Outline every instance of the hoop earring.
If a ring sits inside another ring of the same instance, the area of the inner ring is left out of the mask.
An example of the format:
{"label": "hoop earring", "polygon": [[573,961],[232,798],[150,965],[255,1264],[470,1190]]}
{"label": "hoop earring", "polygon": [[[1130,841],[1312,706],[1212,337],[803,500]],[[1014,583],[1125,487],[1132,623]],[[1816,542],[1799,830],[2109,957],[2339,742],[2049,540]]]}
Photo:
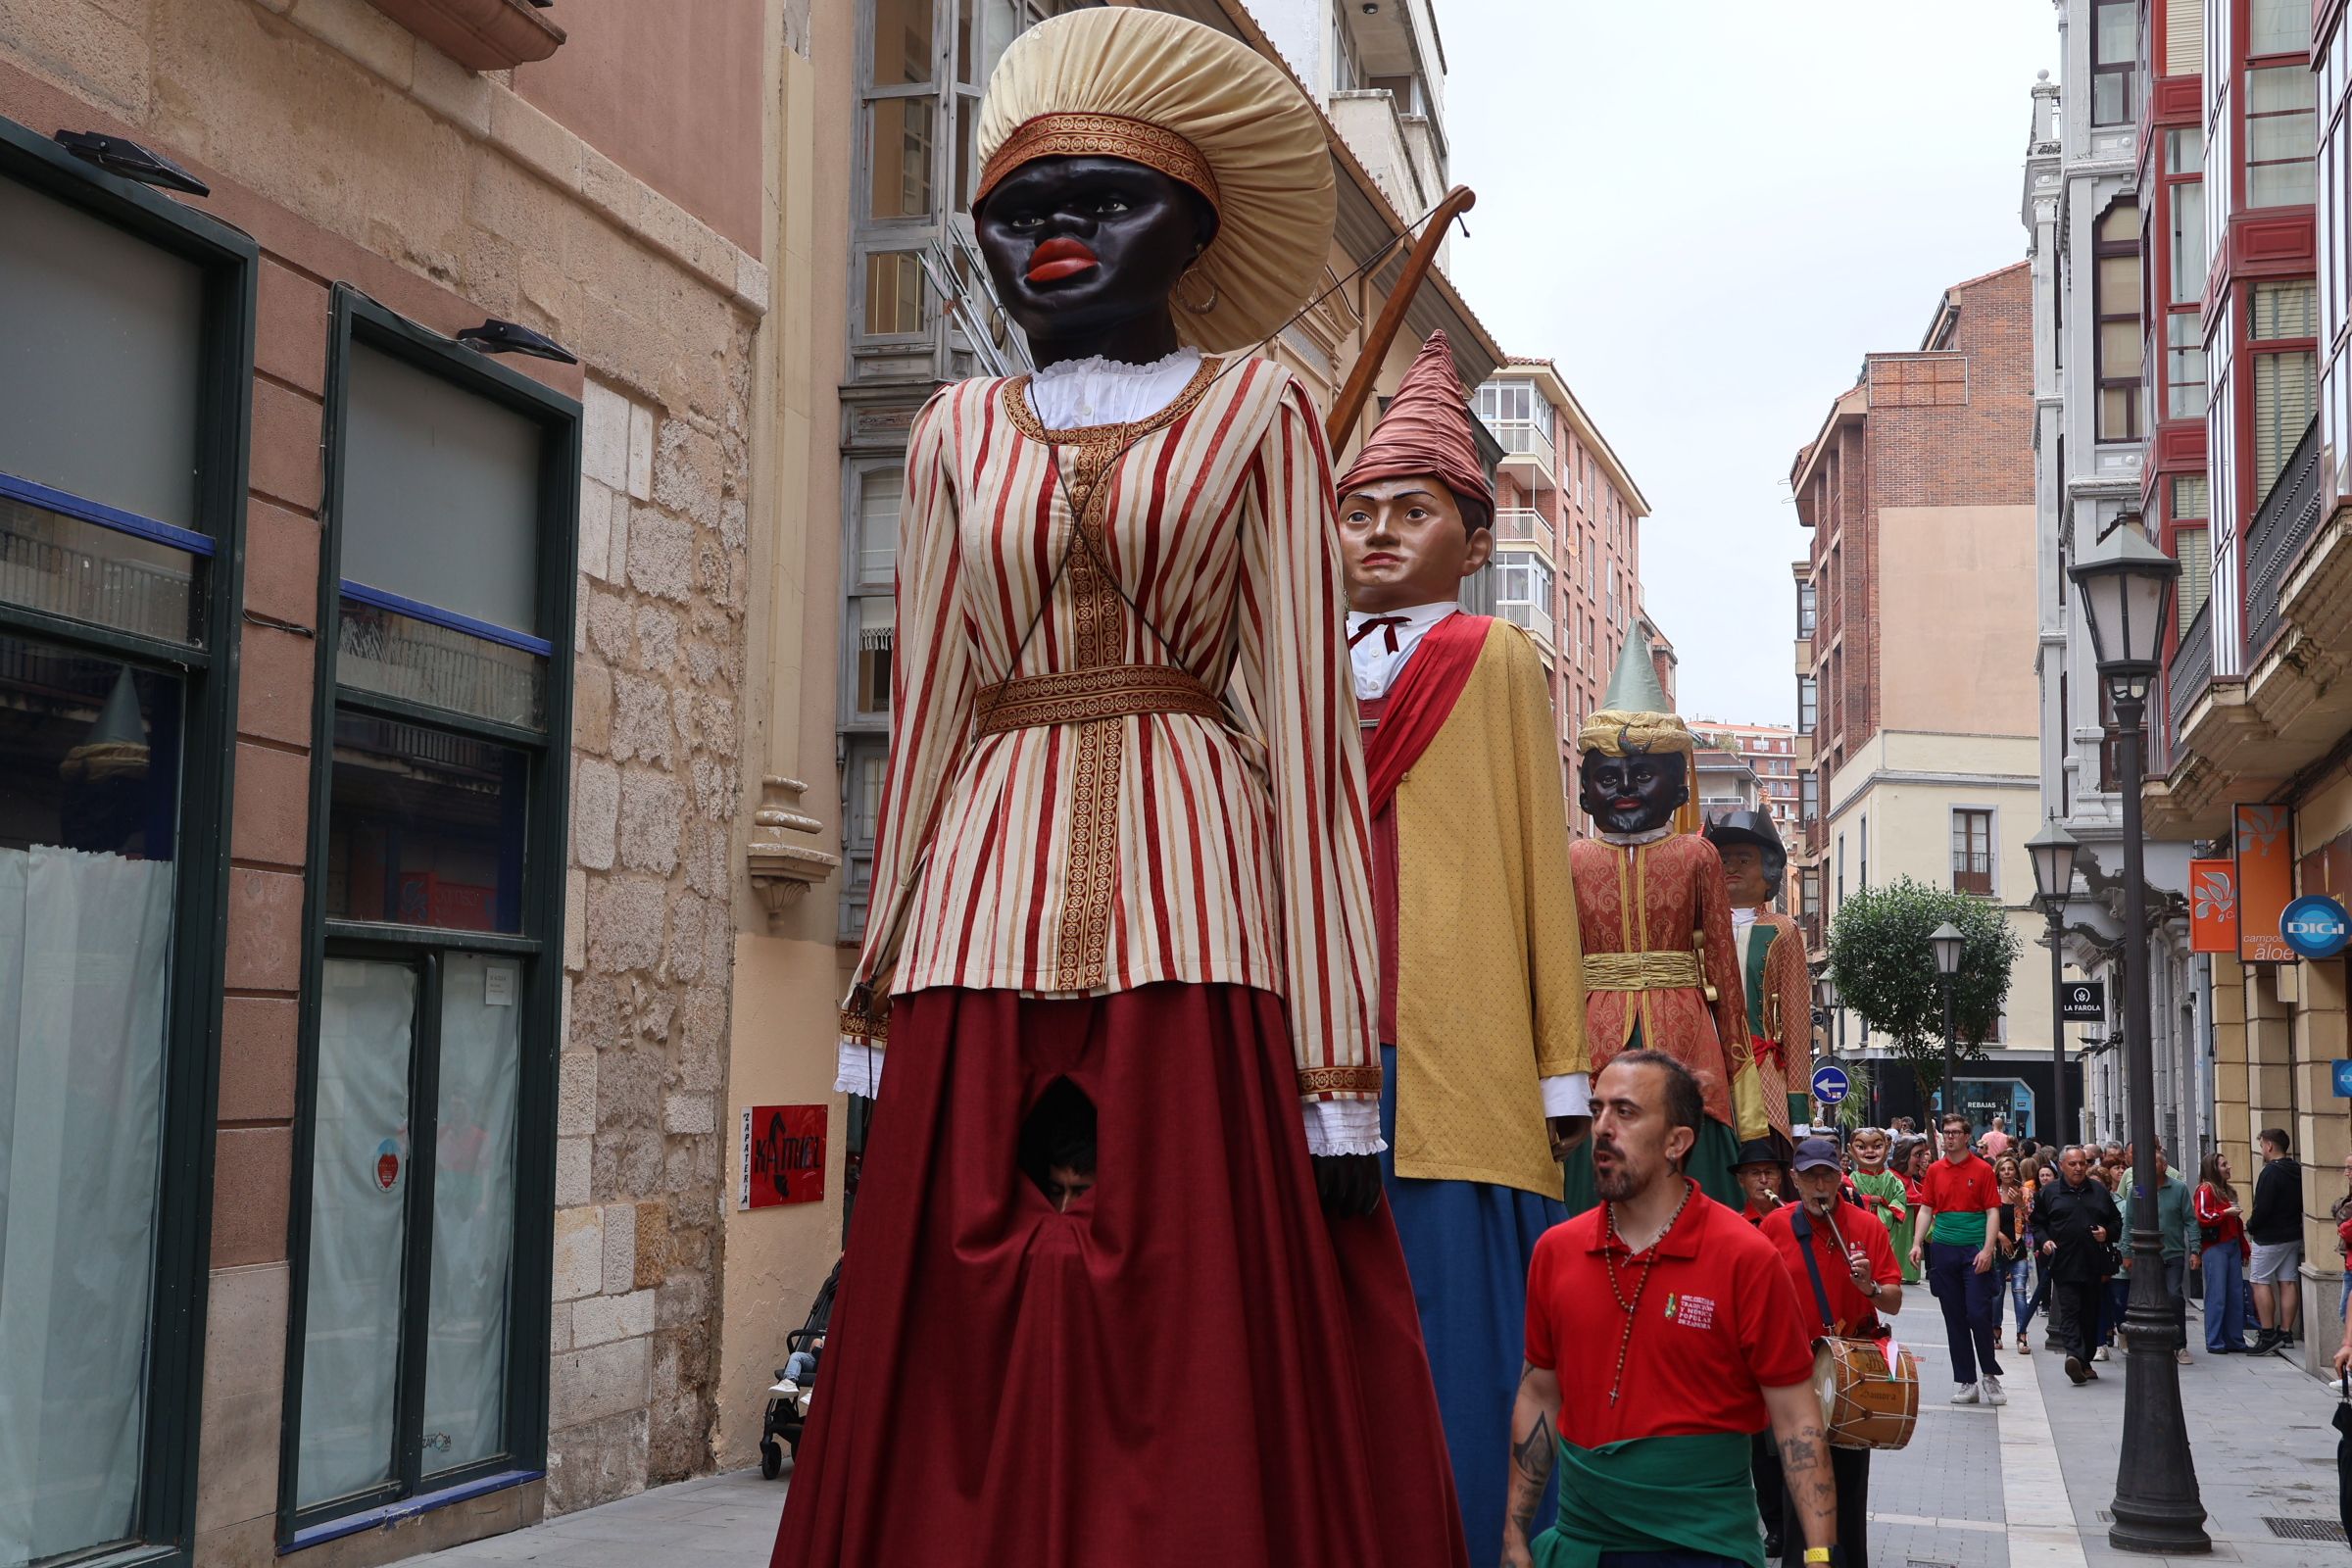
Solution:
{"label": "hoop earring", "polygon": [[1178,301],[1187,312],[1199,316],[1204,316],[1215,308],[1221,296],[1221,291],[1214,281],[1210,280],[1208,286],[1209,292],[1206,300],[1197,304],[1184,297],[1184,284],[1197,274],[1190,269],[1180,277],[1175,292]]}

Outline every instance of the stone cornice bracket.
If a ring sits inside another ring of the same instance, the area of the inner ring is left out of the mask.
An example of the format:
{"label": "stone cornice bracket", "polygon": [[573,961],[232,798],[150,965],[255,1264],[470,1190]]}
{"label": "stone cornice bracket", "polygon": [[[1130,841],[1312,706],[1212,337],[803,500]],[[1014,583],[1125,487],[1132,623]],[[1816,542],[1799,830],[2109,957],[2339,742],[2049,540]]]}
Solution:
{"label": "stone cornice bracket", "polygon": [[461,65],[477,72],[497,71],[549,58],[566,39],[565,32],[525,0],[368,0],[373,7]]}
{"label": "stone cornice bracket", "polygon": [[766,774],[747,852],[748,870],[756,891],[767,914],[770,934],[776,934],[777,920],[813,885],[826,881],[840,864],[840,857],[793,840],[793,836],[821,834],[822,823],[798,808],[808,785],[801,780]]}

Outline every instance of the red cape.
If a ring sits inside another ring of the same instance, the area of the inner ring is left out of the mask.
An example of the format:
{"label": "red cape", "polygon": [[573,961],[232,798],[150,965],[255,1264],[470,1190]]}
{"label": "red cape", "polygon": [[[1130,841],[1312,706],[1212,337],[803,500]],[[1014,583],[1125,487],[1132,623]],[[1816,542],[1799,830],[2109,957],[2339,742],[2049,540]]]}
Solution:
{"label": "red cape", "polygon": [[1389,805],[1400,780],[1426,749],[1451,711],[1484,647],[1493,617],[1456,613],[1439,622],[1424,634],[1387,697],[1381,716],[1365,743],[1370,813],[1376,814]]}

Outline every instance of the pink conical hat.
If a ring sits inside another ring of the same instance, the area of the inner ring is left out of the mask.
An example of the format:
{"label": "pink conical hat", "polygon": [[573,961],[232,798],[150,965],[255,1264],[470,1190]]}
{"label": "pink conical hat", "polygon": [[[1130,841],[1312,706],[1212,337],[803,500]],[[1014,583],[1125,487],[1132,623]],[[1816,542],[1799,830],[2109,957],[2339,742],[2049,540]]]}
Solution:
{"label": "pink conical hat", "polygon": [[1363,448],[1338,485],[1340,496],[1366,482],[1421,475],[1436,476],[1459,497],[1483,503],[1491,516],[1495,497],[1477,455],[1470,413],[1445,331],[1439,330],[1428,338]]}

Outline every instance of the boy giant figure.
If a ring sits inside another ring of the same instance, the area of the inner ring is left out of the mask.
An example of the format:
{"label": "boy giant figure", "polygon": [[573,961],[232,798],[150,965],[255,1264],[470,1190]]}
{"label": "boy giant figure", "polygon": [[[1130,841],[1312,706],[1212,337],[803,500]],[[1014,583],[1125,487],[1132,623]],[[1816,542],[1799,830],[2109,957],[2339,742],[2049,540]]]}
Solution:
{"label": "boy giant figure", "polygon": [[1507,1429],[1516,1388],[1528,1260],[1542,1232],[1564,1218],[1555,1147],[1583,1135],[1589,1099],[1583,979],[1556,731],[1543,665],[1531,641],[1510,623],[1458,612],[1459,583],[1490,557],[1494,497],[1474,450],[1466,402],[1443,332],[1428,340],[1357,461],[1338,484],[1354,684],[1364,722],[1381,987],[1383,1177],[1408,1265],[1448,1441],[1473,1563],[1498,1559],[1508,1458],[1494,1434]]}

